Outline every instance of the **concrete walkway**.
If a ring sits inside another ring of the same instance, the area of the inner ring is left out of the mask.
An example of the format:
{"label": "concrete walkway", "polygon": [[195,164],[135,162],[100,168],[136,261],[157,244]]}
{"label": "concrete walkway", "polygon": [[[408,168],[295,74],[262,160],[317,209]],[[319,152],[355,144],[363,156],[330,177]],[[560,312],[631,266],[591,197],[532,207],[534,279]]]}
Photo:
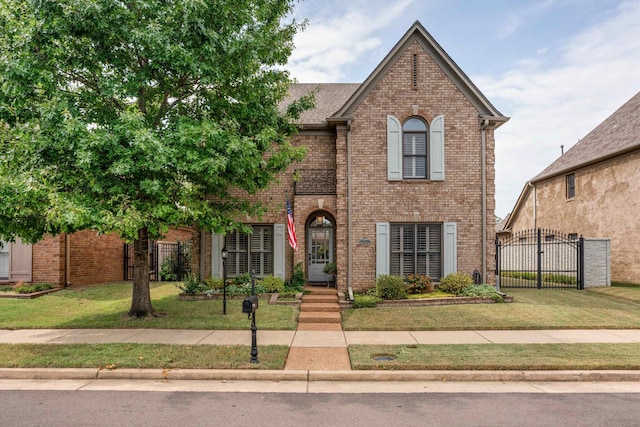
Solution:
{"label": "concrete walkway", "polygon": [[[292,347],[345,347],[358,344],[370,345],[451,344],[519,344],[534,343],[640,343],[640,329],[598,329],[596,330],[485,330],[463,331],[283,331],[258,331],[257,336],[258,345],[286,345]],[[4,330],[0,329],[0,343],[82,344],[115,343],[147,343],[195,345],[199,344],[218,345],[251,345],[251,332],[247,330],[191,330],[169,329],[50,329]]]}

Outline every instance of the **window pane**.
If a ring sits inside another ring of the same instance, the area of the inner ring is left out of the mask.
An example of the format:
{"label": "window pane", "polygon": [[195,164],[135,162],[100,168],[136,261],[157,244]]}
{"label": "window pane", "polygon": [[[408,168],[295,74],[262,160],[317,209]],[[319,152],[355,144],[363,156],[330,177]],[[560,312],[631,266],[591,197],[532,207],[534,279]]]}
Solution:
{"label": "window pane", "polygon": [[414,154],[419,155],[426,155],[426,135],[424,134],[414,134]]}
{"label": "window pane", "polygon": [[441,262],[441,258],[440,253],[429,253],[428,258],[429,262],[428,269],[428,275],[433,279],[438,281],[441,277],[441,267],[440,269]]}
{"label": "window pane", "polygon": [[413,252],[403,253],[402,264],[402,268],[401,275],[404,276],[415,273],[414,268],[414,261],[415,257]]}
{"label": "window pane", "polygon": [[403,131],[422,131],[426,132],[427,131],[427,127],[424,121],[421,120],[417,118],[410,118],[410,119],[406,121],[403,125]]}
{"label": "window pane", "polygon": [[416,157],[414,158],[415,164],[415,172],[414,177],[421,178],[427,177],[426,176],[426,158],[424,157]]}
{"label": "window pane", "polygon": [[401,273],[401,258],[402,254],[400,253],[392,253],[391,256],[391,266],[390,273],[393,275],[400,275]]}
{"label": "window pane", "polygon": [[414,233],[413,227],[409,226],[403,226],[402,235],[403,240],[402,245],[403,251],[406,252],[413,252],[414,246]]}
{"label": "window pane", "polygon": [[403,154],[406,155],[413,155],[414,153],[414,146],[413,135],[411,134],[405,134],[403,137]]}

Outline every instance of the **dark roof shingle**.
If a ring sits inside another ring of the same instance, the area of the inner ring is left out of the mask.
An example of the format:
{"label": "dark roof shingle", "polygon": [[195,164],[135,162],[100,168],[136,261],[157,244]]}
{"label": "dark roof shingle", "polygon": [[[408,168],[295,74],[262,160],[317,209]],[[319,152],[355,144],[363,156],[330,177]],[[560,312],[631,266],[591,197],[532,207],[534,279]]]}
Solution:
{"label": "dark roof shingle", "polygon": [[326,125],[326,119],[330,117],[343,106],[360,85],[360,83],[312,83],[310,84],[293,84],[289,90],[289,96],[280,104],[285,106],[314,90],[317,89],[318,91],[315,97],[316,104],[314,109],[303,112],[300,119],[301,125]]}
{"label": "dark roof shingle", "polygon": [[639,92],[588,134],[564,154],[530,181],[536,182],[592,163],[635,148],[640,148],[640,92]]}

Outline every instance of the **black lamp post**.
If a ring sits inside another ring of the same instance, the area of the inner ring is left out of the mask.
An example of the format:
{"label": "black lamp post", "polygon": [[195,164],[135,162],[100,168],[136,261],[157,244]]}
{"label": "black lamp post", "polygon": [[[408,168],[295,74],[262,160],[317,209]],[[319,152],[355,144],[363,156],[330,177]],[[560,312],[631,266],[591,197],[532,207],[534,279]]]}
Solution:
{"label": "black lamp post", "polygon": [[226,246],[221,250],[221,254],[223,266],[223,314],[226,315],[226,310],[227,305],[226,302],[226,290],[227,268],[227,261],[228,251],[226,250]]}

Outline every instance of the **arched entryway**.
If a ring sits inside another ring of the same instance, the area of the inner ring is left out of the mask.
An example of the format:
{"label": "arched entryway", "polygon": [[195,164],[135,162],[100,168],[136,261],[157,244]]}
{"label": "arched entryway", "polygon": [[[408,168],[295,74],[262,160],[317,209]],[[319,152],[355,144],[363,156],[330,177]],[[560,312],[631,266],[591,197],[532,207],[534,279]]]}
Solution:
{"label": "arched entryway", "polygon": [[318,211],[311,214],[306,221],[307,253],[307,281],[312,283],[315,282],[329,282],[333,277],[323,272],[325,265],[335,261],[334,255],[335,251],[335,220],[327,211]]}

